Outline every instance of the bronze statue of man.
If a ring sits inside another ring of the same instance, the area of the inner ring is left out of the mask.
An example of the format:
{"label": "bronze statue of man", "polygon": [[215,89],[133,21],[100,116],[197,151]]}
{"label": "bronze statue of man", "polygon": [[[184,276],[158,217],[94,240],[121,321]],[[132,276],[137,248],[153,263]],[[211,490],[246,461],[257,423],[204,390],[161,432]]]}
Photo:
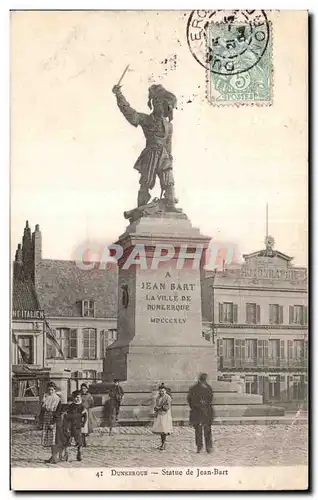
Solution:
{"label": "bronze statue of man", "polygon": [[120,85],[115,85],[112,90],[116,96],[119,109],[130,124],[136,127],[140,124],[146,139],[146,146],[135,163],[134,167],[140,174],[140,186],[138,194],[138,207],[148,204],[151,197],[150,192],[154,187],[158,176],[167,211],[176,211],[175,205],[177,201],[175,198],[174,179],[172,169],[171,141],[173,128],[171,123],[173,118],[173,110],[176,106],[177,102],[175,95],[169,92],[161,85],[152,85],[149,89],[148,107],[153,111],[149,115],[135,111],[130,105],[122,93]]}

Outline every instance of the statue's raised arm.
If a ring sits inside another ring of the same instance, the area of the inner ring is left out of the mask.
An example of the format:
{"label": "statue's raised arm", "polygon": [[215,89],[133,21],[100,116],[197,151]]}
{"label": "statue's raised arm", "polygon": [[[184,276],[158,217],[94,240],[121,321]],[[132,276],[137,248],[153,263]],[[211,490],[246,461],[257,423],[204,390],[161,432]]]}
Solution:
{"label": "statue's raised arm", "polygon": [[115,95],[117,100],[117,104],[120,110],[128,122],[132,125],[136,127],[141,124],[142,120],[145,115],[136,111],[136,110],[131,107],[129,103],[124,96],[121,90],[121,85],[114,85],[112,91]]}
{"label": "statue's raised arm", "polygon": [[[132,108],[122,93],[120,84],[113,86],[113,92],[116,96],[118,107],[128,122],[136,127],[140,124],[146,140],[146,145],[135,163],[134,168],[140,173],[138,197],[137,202],[139,207],[154,208],[147,205],[151,198],[150,192],[155,186],[157,177],[159,179],[161,191],[161,195],[158,201],[162,210],[166,212],[178,212],[175,206],[177,202],[175,195],[173,169],[173,160],[171,147],[173,127],[172,129],[173,111],[177,104],[177,100],[175,95],[168,91],[161,85],[151,85],[149,89],[148,100],[148,106],[152,112],[148,114],[138,112]],[[140,208],[138,214],[145,210]]]}

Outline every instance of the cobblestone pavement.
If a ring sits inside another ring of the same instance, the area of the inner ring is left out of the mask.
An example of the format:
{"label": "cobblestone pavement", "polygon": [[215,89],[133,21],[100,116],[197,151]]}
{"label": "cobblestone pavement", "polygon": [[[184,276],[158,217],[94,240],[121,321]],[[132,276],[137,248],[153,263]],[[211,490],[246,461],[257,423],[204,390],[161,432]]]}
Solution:
{"label": "cobblestone pavement", "polygon": [[99,429],[89,436],[87,448],[83,449],[83,462],[76,462],[76,448],[71,448],[69,462],[62,462],[57,465],[48,465],[43,462],[49,457],[49,450],[41,447],[41,432],[30,425],[12,423],[12,432],[11,461],[13,467],[48,467],[52,468],[63,467],[161,467],[190,466],[206,467],[213,466],[254,466],[307,464],[307,425],[246,425],[214,426],[213,431],[213,451],[210,456],[204,452],[200,454],[195,454],[194,433],[193,428],[185,427],[176,427],[173,434],[167,438],[167,450],[162,453],[158,449],[160,437],[153,435],[150,428],[140,427],[116,427],[112,436],[108,436],[108,429]]}

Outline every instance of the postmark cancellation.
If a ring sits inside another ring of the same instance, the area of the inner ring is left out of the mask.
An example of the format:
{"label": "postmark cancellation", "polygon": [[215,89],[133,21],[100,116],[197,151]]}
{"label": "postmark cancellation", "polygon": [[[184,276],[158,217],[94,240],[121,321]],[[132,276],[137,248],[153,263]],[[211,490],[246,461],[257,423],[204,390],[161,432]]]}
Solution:
{"label": "postmark cancellation", "polygon": [[188,25],[188,42],[192,53],[195,58],[206,70],[206,98],[214,106],[231,105],[271,105],[273,92],[272,29],[271,23],[268,19],[266,13],[260,10],[235,10],[231,11],[194,11]]}

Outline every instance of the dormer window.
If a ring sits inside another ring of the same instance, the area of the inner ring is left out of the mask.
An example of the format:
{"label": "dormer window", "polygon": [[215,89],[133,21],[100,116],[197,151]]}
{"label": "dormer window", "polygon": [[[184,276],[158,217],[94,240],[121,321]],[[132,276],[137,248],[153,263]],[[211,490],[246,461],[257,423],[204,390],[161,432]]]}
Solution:
{"label": "dormer window", "polygon": [[95,302],[92,300],[82,300],[82,316],[85,317],[95,317]]}

